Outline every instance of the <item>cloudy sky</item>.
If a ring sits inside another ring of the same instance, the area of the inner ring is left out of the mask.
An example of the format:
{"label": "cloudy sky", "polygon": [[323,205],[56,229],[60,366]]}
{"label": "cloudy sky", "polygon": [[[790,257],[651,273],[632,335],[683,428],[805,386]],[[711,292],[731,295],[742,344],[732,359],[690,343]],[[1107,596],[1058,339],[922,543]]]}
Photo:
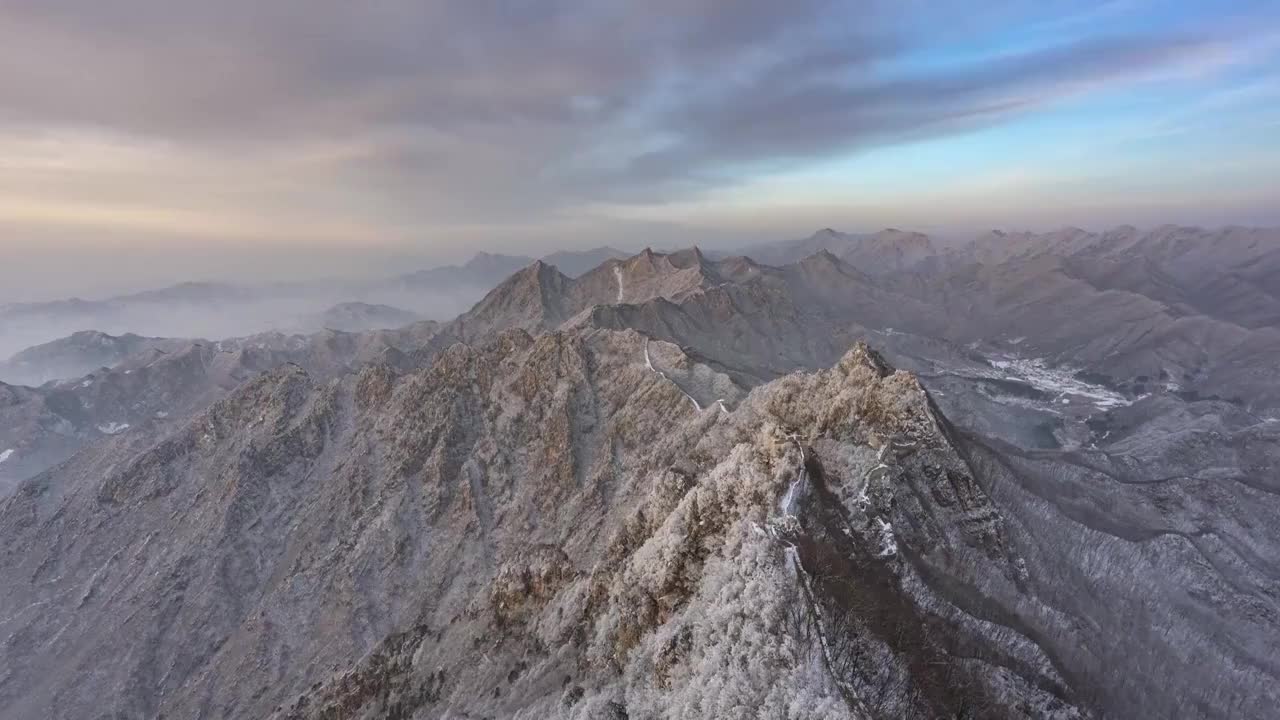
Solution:
{"label": "cloudy sky", "polygon": [[1280,224],[1280,4],[1269,1],[1113,0],[1106,1],[802,0],[491,1],[373,0],[0,0],[0,284],[14,295],[155,281],[162,275],[301,274],[361,266],[370,272],[487,249],[533,253],[557,247],[720,244],[799,236],[824,225],[864,231],[890,225],[936,231],[1130,223]]}

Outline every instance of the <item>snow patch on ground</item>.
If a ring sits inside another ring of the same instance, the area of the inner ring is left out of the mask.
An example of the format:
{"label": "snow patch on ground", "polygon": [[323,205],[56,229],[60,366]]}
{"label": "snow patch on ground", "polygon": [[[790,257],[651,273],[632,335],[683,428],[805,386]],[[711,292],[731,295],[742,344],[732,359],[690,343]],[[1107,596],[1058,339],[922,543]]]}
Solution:
{"label": "snow patch on ground", "polygon": [[807,455],[803,446],[798,437],[792,435],[789,439],[795,444],[800,456],[800,462],[794,480],[790,483],[786,492],[779,501],[778,510],[781,516],[785,518],[796,516],[796,507],[801,497],[807,492],[808,486],[807,463]]}
{"label": "snow patch on ground", "polygon": [[7,460],[14,454],[15,450],[11,449],[7,449],[0,453],[0,464]]}
{"label": "snow patch on ground", "polygon": [[127,423],[111,422],[109,423],[101,424],[96,427],[101,432],[108,435],[113,435],[118,434],[126,430],[131,426]]}
{"label": "snow patch on ground", "polygon": [[169,413],[165,411],[155,411],[155,417],[162,419],[169,417]]}
{"label": "snow patch on ground", "polygon": [[624,300],[624,281],[623,272],[620,266],[614,266],[613,271],[616,278],[618,286],[617,290],[616,303],[622,303]]}
{"label": "snow patch on ground", "polygon": [[85,379],[80,385],[81,387],[85,387],[86,388],[92,385],[94,380],[90,379]]}
{"label": "snow patch on ground", "polygon": [[892,528],[892,524],[882,519],[877,518],[880,534],[880,549],[879,556],[883,558],[896,555],[898,551],[898,547],[896,543],[896,538]]}
{"label": "snow patch on ground", "polygon": [[802,491],[806,475],[806,471],[802,466],[792,483],[788,487],[786,492],[779,502],[779,512],[784,516],[795,516],[795,506],[799,496]]}
{"label": "snow patch on ground", "polygon": [[1075,377],[1073,369],[1065,367],[1050,367],[1043,358],[1004,358],[992,361],[993,367],[1003,372],[1001,377],[1008,379],[1019,379],[1044,392],[1057,394],[1059,403],[1070,404],[1070,397],[1080,398],[1104,410],[1131,405],[1132,401],[1120,394],[1104,387],[1083,381]]}

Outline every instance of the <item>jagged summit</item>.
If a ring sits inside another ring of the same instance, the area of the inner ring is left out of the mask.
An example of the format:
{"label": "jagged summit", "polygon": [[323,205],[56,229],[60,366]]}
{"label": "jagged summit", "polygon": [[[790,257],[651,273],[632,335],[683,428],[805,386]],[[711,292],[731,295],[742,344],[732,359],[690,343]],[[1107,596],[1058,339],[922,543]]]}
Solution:
{"label": "jagged summit", "polygon": [[696,248],[668,254],[646,249],[626,259],[612,259],[577,278],[570,278],[543,261],[536,261],[504,281],[471,310],[453,322],[437,342],[443,344],[449,337],[471,341],[497,329],[517,327],[532,331],[552,329],[594,306],[615,303],[642,303],[659,298],[680,301],[700,293],[723,282],[717,263],[709,260]]}
{"label": "jagged summit", "polygon": [[570,277],[578,277],[587,272],[610,260],[628,257],[631,254],[608,246],[597,248],[579,251],[561,251],[542,257],[543,261],[556,267],[563,273]]}
{"label": "jagged summit", "polygon": [[558,326],[573,314],[569,292],[575,283],[555,267],[540,260],[535,260],[490,291],[474,308],[448,325],[448,332],[460,339],[476,339],[496,330],[510,328],[519,328],[534,331]]}

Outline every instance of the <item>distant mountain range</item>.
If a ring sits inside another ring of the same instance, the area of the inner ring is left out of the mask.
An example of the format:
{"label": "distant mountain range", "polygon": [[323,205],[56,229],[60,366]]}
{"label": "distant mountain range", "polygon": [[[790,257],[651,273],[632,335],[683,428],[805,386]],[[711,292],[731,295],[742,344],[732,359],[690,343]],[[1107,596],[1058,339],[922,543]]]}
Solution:
{"label": "distant mountain range", "polygon": [[849,234],[826,228],[803,240],[745,248],[740,252],[764,264],[780,265],[795,262],[821,251],[827,251],[863,272],[873,275],[905,270],[940,254],[942,250],[926,234],[890,229],[871,234]]}
{"label": "distant mountain range", "polygon": [[[131,334],[173,337],[231,337],[270,331],[292,334],[313,332],[324,328],[350,330],[380,329],[421,319],[446,320],[465,310],[505,277],[532,262],[532,258],[481,253],[463,265],[442,267],[374,281],[327,280],[322,282],[251,286],[220,283],[184,283],[165,288],[97,300],[72,299],[49,302],[0,305],[0,360],[26,348],[87,330],[119,335]],[[621,251],[605,247],[585,251],[557,252],[543,259],[572,275],[582,273],[607,259],[624,256]],[[6,374],[11,368],[0,367],[0,381],[31,382],[32,374]],[[382,306],[372,313],[368,306]],[[47,378],[63,376],[44,373]]]}
{"label": "distant mountain range", "polygon": [[[457,318],[379,330],[272,333],[214,342],[81,334],[22,354],[29,364],[70,368],[101,362],[90,375],[33,387],[0,384],[0,480],[13,485],[0,514],[0,718],[21,717],[717,717],[1268,718],[1280,703],[1280,573],[1273,519],[1280,513],[1280,329],[1276,326],[1280,232],[1173,228],[987,236],[947,246],[912,232],[847,235],[832,231],[727,257],[693,249],[614,256],[574,274],[549,261],[486,255],[448,272],[469,285],[506,272]],[[371,304],[342,306],[333,317],[377,323],[400,312]],[[396,282],[431,287],[445,278],[417,273]]]}

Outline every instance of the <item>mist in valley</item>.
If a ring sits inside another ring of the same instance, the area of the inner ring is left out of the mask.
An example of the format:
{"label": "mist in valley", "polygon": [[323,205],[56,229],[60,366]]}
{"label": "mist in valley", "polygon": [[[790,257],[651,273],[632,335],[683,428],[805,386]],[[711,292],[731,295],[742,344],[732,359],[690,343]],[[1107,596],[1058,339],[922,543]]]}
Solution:
{"label": "mist in valley", "polygon": [[447,320],[471,306],[491,288],[486,285],[464,283],[441,289],[409,288],[390,282],[380,287],[328,283],[299,290],[267,287],[243,288],[232,286],[179,286],[139,296],[127,296],[98,301],[73,300],[0,306],[0,382],[34,384],[61,377],[40,366],[18,369],[11,360],[26,350],[88,330],[113,336],[131,334],[151,338],[176,338],[218,340],[271,332],[291,334],[324,330],[357,331],[394,328],[417,320]]}

